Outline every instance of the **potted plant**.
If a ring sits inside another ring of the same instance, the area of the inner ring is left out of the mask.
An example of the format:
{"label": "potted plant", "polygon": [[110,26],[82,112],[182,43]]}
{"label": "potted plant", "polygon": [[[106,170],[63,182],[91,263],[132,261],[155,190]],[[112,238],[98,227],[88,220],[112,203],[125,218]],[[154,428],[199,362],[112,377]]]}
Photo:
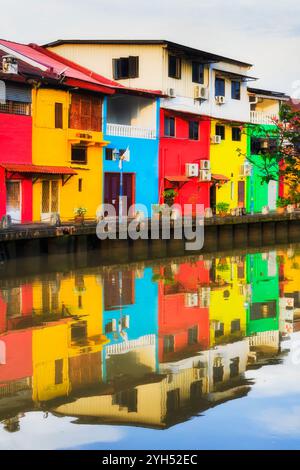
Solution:
{"label": "potted plant", "polygon": [[279,214],[283,214],[285,212],[286,206],[287,206],[289,202],[286,198],[282,197],[278,197],[276,204],[277,209],[277,213]]}
{"label": "potted plant", "polygon": [[217,210],[219,215],[222,217],[226,216],[228,212],[228,210],[230,206],[230,204],[225,202],[221,202],[217,204],[216,207]]}
{"label": "potted plant", "polygon": [[175,199],[178,195],[178,192],[174,189],[170,188],[163,190],[163,195],[165,204],[167,204],[170,208],[174,203]]}
{"label": "potted plant", "polygon": [[87,214],[87,209],[83,207],[79,207],[77,208],[74,209],[75,218],[74,216],[75,223],[79,224],[83,224],[84,223],[84,219],[86,212]]}

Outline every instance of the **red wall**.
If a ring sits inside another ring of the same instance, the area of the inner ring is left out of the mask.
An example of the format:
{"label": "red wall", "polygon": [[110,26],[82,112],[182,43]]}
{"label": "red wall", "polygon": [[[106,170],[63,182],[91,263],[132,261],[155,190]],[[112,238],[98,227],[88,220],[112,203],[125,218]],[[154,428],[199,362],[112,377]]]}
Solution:
{"label": "red wall", "polygon": [[[5,114],[0,113],[0,163],[32,163],[32,118],[29,116],[24,116]],[[22,179],[22,220],[24,222],[32,220],[32,183],[30,179]],[[6,213],[6,196],[4,176],[5,172],[0,167],[0,218]],[[16,177],[15,179],[21,179]]]}
{"label": "red wall", "polygon": [[[177,113],[173,113],[168,110],[161,109],[160,114],[160,118],[161,126],[160,130],[161,134],[160,139],[160,175],[159,182],[160,200],[162,203],[162,191],[166,188],[172,186],[163,178],[166,176],[174,176],[185,175],[185,163],[199,163],[199,160],[209,160],[210,152],[210,120],[204,118],[200,119],[192,115],[188,116]],[[210,206],[209,194],[210,192],[210,183],[203,182],[201,183],[197,182],[197,178],[193,178],[192,180],[184,184],[179,191],[179,195],[176,202],[180,204],[204,204],[205,208]],[[175,137],[164,137],[164,120],[165,116],[175,116]],[[199,141],[189,140],[189,120],[197,120],[201,123],[199,127],[200,133]]]}
{"label": "red wall", "polygon": [[6,364],[0,365],[0,384],[4,382],[16,380],[28,377],[32,377],[32,330],[26,330],[24,331],[12,331],[7,334],[0,336],[0,340],[5,344],[6,352]]}
{"label": "red wall", "polygon": [[[172,285],[169,287],[160,282],[159,289],[159,362],[166,362],[179,359],[182,354],[191,355],[201,350],[205,350],[209,348],[209,308],[189,307],[185,307],[185,293],[193,292],[197,292],[200,286],[209,285],[209,270],[204,266],[204,262],[200,261],[194,265],[186,264],[180,266],[179,271],[174,280],[179,287],[179,293],[172,294]],[[175,335],[175,341],[174,352],[166,354],[163,349],[164,345],[164,336]],[[198,345],[188,345],[188,329],[198,325]]]}

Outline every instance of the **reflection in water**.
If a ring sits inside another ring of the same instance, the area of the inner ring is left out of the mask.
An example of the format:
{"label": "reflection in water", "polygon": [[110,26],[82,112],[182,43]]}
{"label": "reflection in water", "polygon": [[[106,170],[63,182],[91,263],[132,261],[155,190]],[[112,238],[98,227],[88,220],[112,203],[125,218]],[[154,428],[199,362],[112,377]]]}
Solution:
{"label": "reflection in water", "polygon": [[[234,399],[246,397],[255,384],[246,372],[257,370],[266,365],[281,365],[285,352],[281,345],[300,327],[300,252],[297,246],[270,252],[212,258],[197,257],[164,261],[151,265],[137,265],[118,268],[85,268],[66,274],[62,272],[28,278],[0,279],[0,418],[2,425],[0,440],[4,432],[16,433],[22,430],[22,418],[32,411],[41,411],[45,417],[54,416],[76,417],[75,423],[123,424],[162,429],[171,427],[216,406]],[[47,419],[43,424],[47,434]]]}

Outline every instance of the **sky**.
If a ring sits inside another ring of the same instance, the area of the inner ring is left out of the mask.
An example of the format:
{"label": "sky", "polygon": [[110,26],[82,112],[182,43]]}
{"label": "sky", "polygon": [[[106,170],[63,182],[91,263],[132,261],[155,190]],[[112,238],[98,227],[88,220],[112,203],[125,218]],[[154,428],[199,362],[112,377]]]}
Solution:
{"label": "sky", "polygon": [[1,13],[0,37],[19,42],[31,42],[42,44],[59,38],[96,39],[165,39],[255,64],[251,74],[261,79],[254,86],[285,92],[300,99],[300,0],[149,0],[28,0],[0,0]]}

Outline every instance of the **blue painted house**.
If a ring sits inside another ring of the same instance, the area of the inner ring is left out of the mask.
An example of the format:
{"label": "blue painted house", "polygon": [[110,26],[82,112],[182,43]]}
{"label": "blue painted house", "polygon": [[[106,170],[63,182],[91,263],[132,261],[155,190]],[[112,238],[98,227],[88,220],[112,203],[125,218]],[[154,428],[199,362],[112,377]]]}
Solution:
{"label": "blue painted house", "polygon": [[[159,137],[159,97],[153,94],[126,90],[118,93],[112,97],[105,99],[103,113],[103,130],[105,140],[109,142],[104,155],[104,176],[103,181],[104,203],[114,205],[117,216],[120,211],[120,196],[127,196],[128,209],[133,204],[137,205],[142,204],[146,207],[149,217],[151,213],[151,206],[158,203],[158,159]],[[124,216],[126,211],[122,210]],[[141,210],[137,206],[136,210]]]}
{"label": "blue painted house", "polygon": [[127,377],[140,378],[149,373],[158,372],[158,284],[152,281],[153,275],[152,267],[139,270],[117,271],[110,271],[104,274],[104,326],[103,330],[109,341],[103,349],[103,380],[108,382],[118,377]]}

